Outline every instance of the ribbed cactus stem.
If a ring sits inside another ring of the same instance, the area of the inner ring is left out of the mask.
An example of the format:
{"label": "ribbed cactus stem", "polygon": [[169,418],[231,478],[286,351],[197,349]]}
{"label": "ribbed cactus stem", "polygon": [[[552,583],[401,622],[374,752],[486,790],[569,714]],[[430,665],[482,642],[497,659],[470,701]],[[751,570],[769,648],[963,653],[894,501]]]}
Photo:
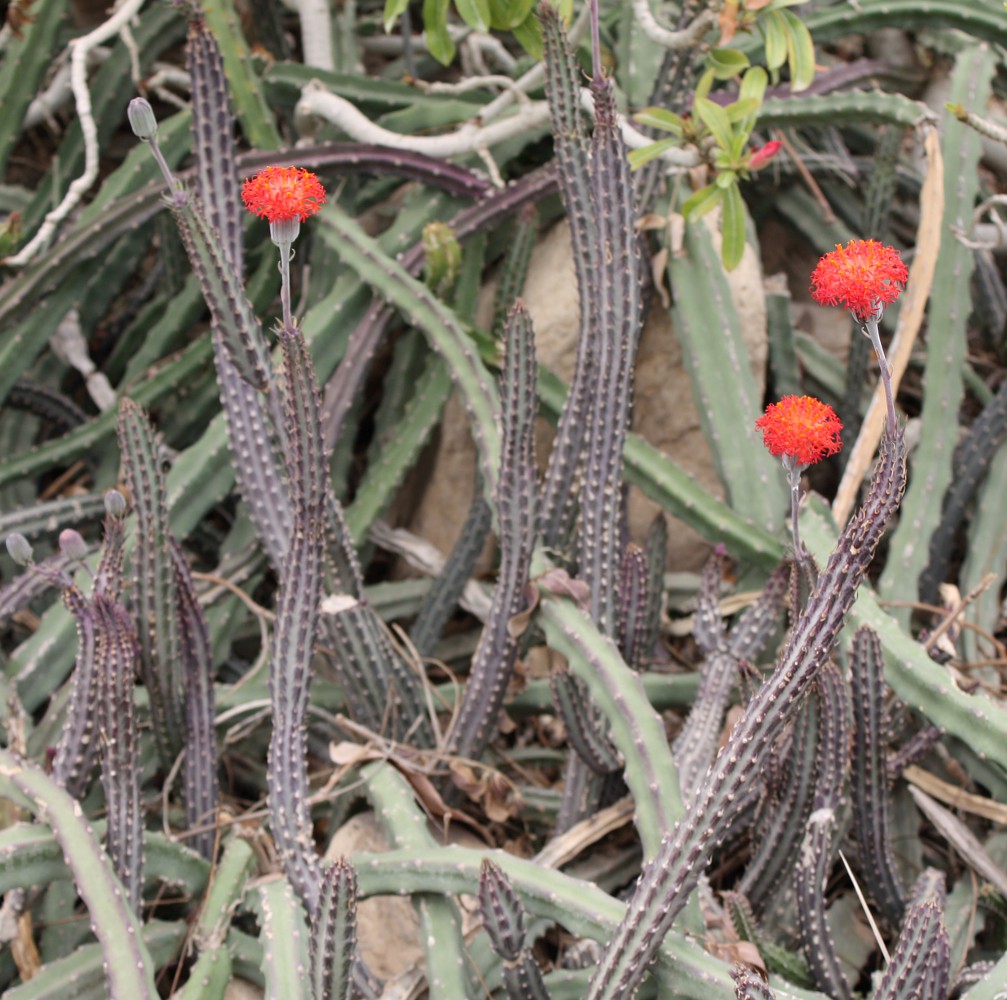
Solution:
{"label": "ribbed cactus stem", "polygon": [[543,540],[547,546],[560,547],[567,542],[577,498],[577,473],[581,464],[586,423],[595,364],[592,328],[595,322],[591,301],[593,278],[598,272],[599,245],[595,216],[591,203],[588,146],[579,99],[580,84],[579,73],[565,40],[560,19],[553,8],[544,5],[542,11],[545,51],[546,92],[553,126],[555,156],[559,172],[561,193],[569,222],[574,265],[578,284],[580,315],[576,364],[568,401],[561,414],[545,480],[543,508]]}
{"label": "ribbed cactus stem", "polygon": [[520,900],[503,871],[488,858],[482,861],[479,886],[479,906],[484,929],[490,938],[494,951],[507,962],[515,962],[525,946],[525,914]]}
{"label": "ribbed cactus stem", "polygon": [[809,818],[794,875],[798,922],[805,958],[819,988],[831,997],[846,998],[851,996],[850,986],[842,969],[826,915],[826,879],[833,859],[832,838],[849,762],[849,716],[845,682],[837,667],[830,663],[820,674],[818,683],[822,710],[822,721],[818,749],[818,778],[814,803],[815,810]]}
{"label": "ribbed cactus stem", "polygon": [[501,383],[502,433],[502,458],[497,496],[501,558],[500,574],[485,627],[474,658],[470,677],[448,740],[449,752],[477,759],[494,733],[517,655],[519,637],[511,626],[515,617],[527,604],[526,593],[532,552],[537,536],[538,488],[534,441],[537,400],[535,389],[536,362],[530,317],[521,302],[516,304],[507,321],[504,371]]}
{"label": "ribbed cactus stem", "polygon": [[224,249],[238,275],[243,272],[243,253],[233,116],[224,64],[216,38],[203,19],[194,17],[190,22],[186,44],[186,60],[192,83],[193,143],[198,194],[207,211],[210,222],[222,236]]}
{"label": "ribbed cactus stem", "polygon": [[322,870],[313,843],[308,797],[306,748],[306,718],[311,668],[323,574],[323,546],[327,496],[326,463],[321,438],[317,389],[306,344],[297,330],[288,326],[279,331],[284,363],[284,401],[288,446],[287,460],[293,512],[290,547],[280,580],[269,688],[273,705],[273,728],[268,757],[269,785],[268,799],[274,840],[280,860],[292,886],[311,913],[316,908]]}
{"label": "ribbed cactus stem", "polygon": [[759,653],[776,625],[785,594],[790,565],[783,565],[770,576],[758,600],[744,612],[728,634],[724,629],[719,607],[720,583],[724,560],[722,554],[716,552],[703,569],[696,617],[695,638],[706,657],[701,668],[702,679],[693,706],[671,748],[679,771],[679,781],[685,797],[694,794],[698,784],[713,760],[722,728],[724,714],[743,659],[751,659]]}
{"label": "ribbed cactus stem", "polygon": [[[214,323],[213,348],[221,401],[237,483],[257,533],[275,568],[280,568],[290,539],[290,501],[284,484],[276,439],[283,421],[273,392],[265,396],[243,378],[233,360],[223,325]],[[243,249],[232,111],[223,60],[215,37],[201,18],[190,22],[186,48],[188,68],[192,79],[193,146],[195,157],[196,190],[213,230],[220,234],[225,265],[239,277],[243,270]]]}
{"label": "ribbed cactus stem", "polygon": [[143,817],[140,793],[140,758],[139,733],[134,713],[133,697],[137,655],[137,641],[129,615],[121,605],[97,594],[93,601],[97,635],[97,665],[99,677],[98,717],[102,743],[102,779],[108,816],[107,849],[133,912],[139,916],[143,881]]}
{"label": "ribbed cactus stem", "polygon": [[884,711],[885,683],[883,673],[883,656],[880,638],[871,628],[864,626],[855,632],[850,659],[850,680],[853,697],[853,729],[852,752],[855,779],[852,783],[854,828],[859,850],[859,867],[863,882],[871,898],[892,926],[898,925],[902,918],[906,900],[891,848],[891,827],[889,817],[889,786],[886,764],[886,719]]}
{"label": "ribbed cactus stem", "polygon": [[207,622],[197,598],[190,571],[181,548],[176,542],[173,547],[184,681],[185,756],[183,765],[186,823],[187,829],[196,831],[191,844],[205,858],[212,859],[216,836],[214,825],[219,795],[214,720],[214,700],[212,646]]}
{"label": "ribbed cactus stem", "polygon": [[78,645],[75,668],[72,677],[65,721],[56,747],[52,770],[53,778],[75,798],[83,797],[97,755],[98,745],[94,734],[99,693],[99,681],[96,663],[97,636],[93,609],[76,586],[63,591],[64,602],[72,615],[76,626]]}
{"label": "ribbed cactus stem", "polygon": [[841,1000],[848,1000],[852,995],[849,984],[838,961],[825,914],[825,896],[830,844],[836,823],[835,809],[823,807],[815,810],[810,817],[794,873],[798,921],[805,958],[819,988],[828,991],[828,996]]}
{"label": "ribbed cactus stem", "polygon": [[588,992],[590,1000],[630,997],[644,977],[652,959],[737,811],[742,793],[826,661],[888,521],[898,505],[905,486],[905,448],[902,433],[889,431],[883,440],[878,470],[866,501],[844,531],[788,641],[775,670],[755,696],[705,780],[685,818],[662,841],[655,858],[646,865],[621,925],[604,953]]}
{"label": "ribbed cactus stem", "polygon": [[735,983],[735,992],[736,1000],[775,1000],[776,994],[763,979],[761,975],[750,967],[745,965],[737,965],[731,971],[731,976]]}
{"label": "ribbed cactus stem", "polygon": [[311,977],[314,1000],[343,1000],[350,995],[351,973],[356,942],[356,906],[357,886],[355,870],[345,859],[339,859],[323,870],[318,902],[310,922],[309,948],[311,960]]}
{"label": "ribbed cactus stem", "polygon": [[592,83],[596,122],[592,140],[591,201],[595,214],[601,252],[597,271],[592,277],[591,302],[597,325],[594,336],[596,392],[605,405],[591,405],[587,415],[587,436],[578,541],[579,571],[591,588],[591,615],[605,634],[615,637],[621,541],[621,498],[623,451],[630,420],[633,369],[642,323],[642,289],[640,251],[635,226],[636,210],[625,147],[617,127],[613,91],[610,83],[598,76]]}
{"label": "ribbed cactus stem", "polygon": [[627,664],[637,671],[643,670],[645,657],[650,654],[646,644],[650,634],[651,616],[657,611],[650,588],[652,582],[645,552],[640,546],[630,543],[623,554],[620,576],[622,583],[618,613],[619,631],[619,647]]}
{"label": "ribbed cactus stem", "polygon": [[[100,676],[96,658],[98,647],[98,627],[93,605],[75,585],[63,589],[63,599],[75,622],[78,641],[78,648],[66,711],[66,717],[55,752],[52,769],[53,777],[76,798],[83,798],[99,748],[94,732],[99,711],[100,697]],[[94,592],[116,603],[121,596],[124,547],[124,528],[125,500],[117,491],[111,491],[105,501],[104,542],[100,561],[95,577]]]}
{"label": "ribbed cactus stem", "polygon": [[174,206],[174,215],[191,265],[198,278],[215,326],[220,329],[226,349],[242,377],[256,389],[265,390],[271,385],[270,359],[267,342],[234,266],[222,245],[222,238],[206,217],[204,208],[198,198],[189,195],[184,203]]}
{"label": "ribbed cactus stem", "polygon": [[489,859],[484,859],[481,866],[479,888],[480,915],[494,951],[503,959],[503,977],[509,1000],[548,1000],[549,994],[542,973],[526,945],[524,910],[519,897],[502,870]]}
{"label": "ribbed cactus stem", "polygon": [[[779,774],[762,783],[768,786],[763,801],[764,807],[753,831],[754,851],[738,888],[749,900],[757,912],[762,912],[779,886],[789,879],[793,857],[804,834],[805,821],[811,810],[818,763],[816,752],[821,724],[821,712],[817,697],[812,693],[799,707],[794,721],[778,742],[775,753]],[[821,671],[822,676],[829,669],[827,664]]]}
{"label": "ribbed cactus stem", "polygon": [[137,521],[137,543],[132,554],[133,574],[132,606],[139,644],[139,671],[150,700],[151,720],[160,762],[165,771],[169,771],[182,748],[183,727],[181,704],[182,680],[180,666],[178,624],[175,606],[175,585],[170,530],[168,526],[168,504],[161,443],[142,408],[127,397],[119,403],[118,436],[124,474],[130,490]]}
{"label": "ribbed cactus stem", "polygon": [[944,895],[943,874],[931,869],[923,872],[917,881],[912,902],[907,907],[900,935],[887,967],[873,996],[873,1000],[938,1000],[948,995],[951,966],[950,942],[944,919]]}

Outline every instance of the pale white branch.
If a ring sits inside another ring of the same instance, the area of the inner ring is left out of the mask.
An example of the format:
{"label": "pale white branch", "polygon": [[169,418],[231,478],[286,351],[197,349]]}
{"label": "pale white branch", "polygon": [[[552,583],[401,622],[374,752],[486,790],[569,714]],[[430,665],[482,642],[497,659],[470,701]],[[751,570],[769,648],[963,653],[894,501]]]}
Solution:
{"label": "pale white branch", "polygon": [[119,36],[130,58],[131,79],[138,90],[142,88],[142,83],[139,47],[128,23],[123,25],[119,32]]}
{"label": "pale white branch", "polygon": [[[69,61],[63,61],[44,90],[32,99],[25,114],[23,129],[35,128],[45,123],[55,130],[59,128],[54,115],[73,100],[70,78],[70,68]],[[88,54],[88,68],[91,69],[107,60],[111,54],[111,50],[105,47],[97,47]]]}
{"label": "pale white branch", "polygon": [[[998,207],[1007,206],[1007,195],[998,194],[985,199],[974,211],[970,227],[967,231],[953,225],[952,230],[959,242],[970,249],[977,249],[999,251],[1007,247],[1007,223],[993,209]],[[988,214],[990,222],[983,223],[981,219]]]}
{"label": "pale white branch", "polygon": [[318,81],[312,81],[303,90],[295,110],[296,119],[302,119],[314,115],[334,124],[358,142],[380,145],[395,149],[420,153],[439,159],[468,155],[548,124],[548,106],[543,102],[530,103],[519,108],[515,115],[487,125],[467,122],[453,132],[435,136],[411,136],[389,131],[373,123],[350,102],[328,91]]}
{"label": "pale white branch", "polygon": [[[498,88],[514,91],[514,98],[520,103],[526,103],[530,100],[528,96],[511,77],[499,73],[479,76],[468,77],[455,82],[435,81],[431,82],[418,80],[415,85],[425,93],[442,94],[461,94],[480,89]],[[483,115],[479,116],[485,125],[486,119]]]}
{"label": "pale white branch", "polygon": [[[342,129],[355,141],[418,153],[441,159],[476,154],[485,157],[486,151],[496,144],[548,125],[549,111],[545,101],[521,103],[513,115],[487,124],[467,122],[452,132],[436,136],[411,136],[389,131],[372,122],[349,101],[328,91],[317,81],[312,81],[304,89],[295,110],[299,124],[312,115],[320,117]],[[692,149],[671,149],[660,157],[671,169],[687,169],[699,164],[698,154]],[[644,135],[620,115],[617,122],[629,148],[640,148],[655,141]],[[581,95],[584,108],[590,114],[593,110],[593,102],[589,91],[583,90]]]}
{"label": "pale white branch", "polygon": [[93,115],[90,94],[87,84],[87,65],[89,52],[119,33],[140,10],[145,0],[121,0],[110,18],[87,34],[71,41],[70,79],[77,113],[81,126],[85,150],[85,172],[72,182],[60,204],[48,213],[32,240],[16,255],[6,259],[5,264],[15,267],[24,266],[48,244],[60,223],[68,217],[97,178],[99,157],[97,130]]}
{"label": "pale white branch", "polygon": [[492,64],[497,68],[509,73],[513,72],[517,65],[517,61],[506,48],[501,40],[491,35],[478,32],[472,32],[462,41],[462,48],[479,53],[478,57],[485,65]]}
{"label": "pale white branch", "polygon": [[305,65],[323,70],[333,70],[335,66],[332,43],[331,8],[328,0],[283,0],[284,4],[298,15],[300,21],[303,55]]}
{"label": "pale white branch", "polygon": [[[186,98],[191,94],[191,78],[189,73],[180,67],[157,63],[154,68],[154,72],[146,79],[146,87],[148,92],[156,95],[159,99],[180,109],[188,108],[189,102]],[[182,98],[176,91],[187,96]]]}
{"label": "pale white branch", "polygon": [[643,31],[651,40],[664,47],[674,50],[684,49],[693,45],[711,28],[718,23],[718,9],[721,4],[713,4],[701,13],[686,27],[679,31],[673,31],[664,27],[658,23],[649,6],[649,0],[633,0],[633,9],[635,18]]}
{"label": "pale white branch", "polygon": [[76,309],[72,309],[65,316],[50,339],[50,346],[56,356],[62,361],[72,367],[83,376],[90,396],[98,408],[103,412],[112,409],[116,402],[116,394],[108,379],[95,365],[89,354],[87,341],[82,330],[79,313]]}

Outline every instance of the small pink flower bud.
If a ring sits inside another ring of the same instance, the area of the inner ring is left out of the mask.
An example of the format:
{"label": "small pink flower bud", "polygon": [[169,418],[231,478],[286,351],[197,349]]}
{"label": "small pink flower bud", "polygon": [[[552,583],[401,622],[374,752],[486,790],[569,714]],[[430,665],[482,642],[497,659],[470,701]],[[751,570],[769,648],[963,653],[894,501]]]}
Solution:
{"label": "small pink flower bud", "polygon": [[75,529],[64,529],[59,536],[59,547],[62,554],[70,559],[77,560],[81,560],[85,558],[88,551],[88,547],[82,536]]}
{"label": "small pink flower bud", "polygon": [[761,148],[754,151],[751,155],[748,162],[748,168],[751,170],[757,170],[764,166],[774,158],[776,154],[782,146],[782,142],[778,140],[773,140],[765,143]]}

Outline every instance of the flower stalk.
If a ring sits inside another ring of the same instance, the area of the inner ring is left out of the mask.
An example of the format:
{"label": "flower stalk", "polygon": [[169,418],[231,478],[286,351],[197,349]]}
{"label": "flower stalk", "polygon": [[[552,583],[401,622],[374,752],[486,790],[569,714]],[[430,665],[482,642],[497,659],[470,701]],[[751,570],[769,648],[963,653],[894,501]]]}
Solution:
{"label": "flower stalk", "polygon": [[127,110],[127,117],[134,135],[142,141],[147,142],[171,193],[172,202],[177,205],[184,204],[187,199],[184,189],[173,173],[158,144],[156,136],[158,126],[152,106],[145,98],[134,98],[129,103]]}
{"label": "flower stalk", "polygon": [[862,332],[870,339],[878,361],[886,398],[889,432],[894,430],[896,418],[890,371],[880,337],[878,325],[886,305],[893,303],[905,286],[908,279],[908,269],[895,248],[873,240],[852,240],[844,247],[839,244],[821,258],[812,275],[811,290],[814,299],[823,305],[845,305],[861,325]]}
{"label": "flower stalk", "polygon": [[842,424],[832,407],[812,397],[790,395],[767,407],[763,416],[756,421],[756,426],[762,431],[765,444],[770,453],[781,458],[790,485],[792,537],[795,560],[802,560],[804,555],[799,536],[798,520],[801,472],[808,466],[838,452],[841,446]]}
{"label": "flower stalk", "polygon": [[272,241],[279,251],[279,268],[281,276],[281,303],[283,328],[289,330],[293,328],[290,286],[290,262],[293,256],[292,244],[299,234],[301,223],[317,213],[326,200],[324,188],[315,174],[302,168],[274,166],[266,168],[244,182],[241,198],[247,209],[270,223],[270,233]]}

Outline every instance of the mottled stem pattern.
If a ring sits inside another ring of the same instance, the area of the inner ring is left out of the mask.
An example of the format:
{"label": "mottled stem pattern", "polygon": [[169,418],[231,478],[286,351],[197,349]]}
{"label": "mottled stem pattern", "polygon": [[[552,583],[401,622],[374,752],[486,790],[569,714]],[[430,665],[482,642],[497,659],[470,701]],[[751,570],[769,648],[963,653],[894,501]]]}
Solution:
{"label": "mottled stem pattern", "polygon": [[535,390],[536,361],[530,317],[520,301],[513,309],[507,322],[504,373],[501,381],[502,457],[496,500],[500,530],[501,567],[488,618],[473,660],[470,677],[448,740],[449,752],[465,757],[478,757],[494,734],[516,658],[520,633],[512,625],[515,617],[527,603],[525,594],[532,552],[537,535],[538,490],[534,443],[537,396]]}
{"label": "mottled stem pattern", "polygon": [[791,634],[776,668],[750,704],[702,785],[687,815],[665,839],[654,859],[646,865],[623,920],[604,953],[588,992],[590,1000],[631,996],[641,982],[660,945],[733,818],[742,793],[828,657],[887,524],[898,505],[905,487],[905,446],[901,431],[889,431],[883,440],[878,469],[867,500],[847,526]]}
{"label": "mottled stem pattern", "polygon": [[268,799],[273,836],[284,872],[310,913],[317,907],[322,871],[314,845],[308,801],[306,719],[313,650],[317,627],[323,574],[324,538],[327,499],[326,462],[321,440],[318,395],[310,359],[303,337],[292,327],[279,331],[284,363],[284,403],[288,445],[287,466],[293,514],[293,526],[289,551],[280,579],[270,678],[273,724],[268,757]]}
{"label": "mottled stem pattern", "polygon": [[889,818],[889,785],[886,762],[886,719],[884,709],[885,683],[883,673],[883,656],[880,638],[871,628],[864,626],[855,632],[850,659],[850,679],[853,698],[853,732],[852,749],[854,778],[852,799],[855,837],[859,848],[859,870],[868,895],[892,927],[900,924],[906,904],[905,895],[891,849],[891,832]]}

